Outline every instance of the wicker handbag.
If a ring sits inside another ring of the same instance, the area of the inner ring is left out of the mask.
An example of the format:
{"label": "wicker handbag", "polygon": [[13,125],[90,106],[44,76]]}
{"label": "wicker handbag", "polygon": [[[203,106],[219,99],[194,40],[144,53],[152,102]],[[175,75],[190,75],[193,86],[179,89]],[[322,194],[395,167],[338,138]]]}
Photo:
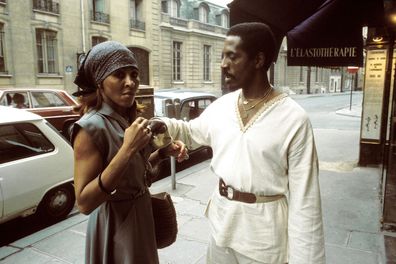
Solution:
{"label": "wicker handbag", "polygon": [[153,215],[154,219],[157,248],[163,248],[168,246],[175,242],[178,230],[177,226],[176,213],[173,203],[169,194],[165,192],[160,192],[162,193],[152,194],[151,196]]}

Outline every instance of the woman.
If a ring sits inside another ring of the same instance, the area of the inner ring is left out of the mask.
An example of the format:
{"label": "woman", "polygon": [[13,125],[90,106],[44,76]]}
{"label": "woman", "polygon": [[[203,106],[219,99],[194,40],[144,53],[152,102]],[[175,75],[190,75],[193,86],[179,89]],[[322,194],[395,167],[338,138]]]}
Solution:
{"label": "woman", "polygon": [[72,142],[74,149],[75,162],[74,177],[76,197],[79,210],[85,214],[90,214],[87,230],[86,247],[86,263],[158,263],[158,257],[154,229],[150,194],[147,187],[146,171],[149,163],[157,163],[162,156],[173,155],[178,156],[179,161],[185,157],[186,153],[183,142],[175,142],[160,150],[153,152],[150,142],[152,135],[148,120],[138,116],[138,108],[135,97],[139,84],[139,69],[133,53],[121,44],[113,41],[107,41],[97,45],[88,53],[79,70],[75,82],[79,87],[79,91],[73,95],[80,96],[82,117],[73,127]]}

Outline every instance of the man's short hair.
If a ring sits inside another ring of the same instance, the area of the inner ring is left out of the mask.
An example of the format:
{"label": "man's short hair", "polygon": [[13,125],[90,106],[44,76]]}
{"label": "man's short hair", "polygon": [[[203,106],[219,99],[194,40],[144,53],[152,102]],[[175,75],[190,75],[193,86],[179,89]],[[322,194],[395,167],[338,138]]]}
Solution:
{"label": "man's short hair", "polygon": [[276,47],[274,34],[273,33],[269,26],[263,23],[255,22],[247,22],[234,25],[228,31],[226,36],[239,36],[241,39],[241,47],[247,54],[249,58],[253,58],[260,52],[264,52],[265,58],[264,69],[268,70],[275,57],[275,51]]}

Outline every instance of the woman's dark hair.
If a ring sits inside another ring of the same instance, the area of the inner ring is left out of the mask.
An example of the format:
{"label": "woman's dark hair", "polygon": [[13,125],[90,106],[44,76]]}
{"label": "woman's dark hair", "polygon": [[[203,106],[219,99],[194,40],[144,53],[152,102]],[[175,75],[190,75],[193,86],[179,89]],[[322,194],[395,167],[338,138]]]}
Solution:
{"label": "woman's dark hair", "polygon": [[263,52],[265,56],[265,60],[264,69],[268,70],[275,57],[276,44],[274,35],[272,31],[269,26],[263,23],[255,22],[247,22],[234,25],[227,31],[227,36],[239,36],[241,39],[241,43],[240,47],[245,51],[250,59],[253,59],[259,52]]}

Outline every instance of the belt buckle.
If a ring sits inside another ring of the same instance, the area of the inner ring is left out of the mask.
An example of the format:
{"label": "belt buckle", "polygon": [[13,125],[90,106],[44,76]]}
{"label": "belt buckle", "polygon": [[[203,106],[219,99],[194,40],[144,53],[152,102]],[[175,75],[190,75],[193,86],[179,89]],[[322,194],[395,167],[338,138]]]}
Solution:
{"label": "belt buckle", "polygon": [[222,181],[220,183],[220,194],[225,197],[229,200],[234,200],[234,193],[235,189],[231,186],[227,185]]}
{"label": "belt buckle", "polygon": [[234,188],[231,186],[227,185],[225,186],[226,188],[226,195],[225,197],[229,200],[233,200],[234,198]]}

